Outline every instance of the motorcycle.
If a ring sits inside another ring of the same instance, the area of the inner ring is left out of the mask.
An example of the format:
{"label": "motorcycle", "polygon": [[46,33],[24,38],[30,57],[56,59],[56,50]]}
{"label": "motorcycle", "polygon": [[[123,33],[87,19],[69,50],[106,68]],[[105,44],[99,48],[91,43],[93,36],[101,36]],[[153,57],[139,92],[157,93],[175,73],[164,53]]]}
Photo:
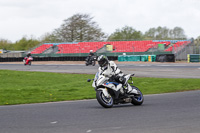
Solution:
{"label": "motorcycle", "polygon": [[[115,104],[120,104],[131,103],[134,105],[142,105],[144,98],[142,92],[135,86],[131,85],[132,89],[136,89],[135,90],[136,93],[130,93],[132,94],[127,93],[127,86],[121,84],[117,82],[112,81],[109,77],[104,76],[104,74],[99,74],[101,73],[97,72],[94,79],[91,80],[93,80],[92,87],[94,87],[96,92],[96,98],[99,104],[105,108],[110,108]],[[133,84],[133,78],[134,74],[128,74],[123,77],[126,79],[125,84]],[[88,82],[92,81],[90,80],[92,79],[88,79]]]}
{"label": "motorcycle", "polygon": [[31,65],[31,61],[34,59],[30,56],[28,57],[24,57],[23,61],[24,63],[24,65]]}
{"label": "motorcycle", "polygon": [[92,56],[90,57],[88,56],[85,60],[85,62],[86,66],[90,65],[95,66],[96,62],[96,56]]}

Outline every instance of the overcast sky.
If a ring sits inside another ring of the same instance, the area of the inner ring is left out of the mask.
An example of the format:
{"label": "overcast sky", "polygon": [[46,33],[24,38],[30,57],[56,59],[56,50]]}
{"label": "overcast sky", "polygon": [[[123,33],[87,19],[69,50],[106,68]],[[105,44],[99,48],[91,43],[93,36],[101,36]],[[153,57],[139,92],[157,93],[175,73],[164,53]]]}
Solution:
{"label": "overcast sky", "polygon": [[165,26],[170,29],[172,29],[177,26],[183,28],[189,39],[190,37],[197,38],[200,34],[200,0],[0,0],[0,39],[7,39],[13,42],[21,39],[25,34],[29,39],[31,36],[37,39],[46,33],[51,32],[55,29],[60,27],[64,20],[72,16],[77,13],[85,14],[89,14],[90,16],[94,17],[93,21],[97,22],[102,31],[108,34],[113,33],[116,29],[121,28],[127,25],[132,27],[137,30],[142,31],[143,33],[151,28],[154,28],[160,26],[164,27]]}

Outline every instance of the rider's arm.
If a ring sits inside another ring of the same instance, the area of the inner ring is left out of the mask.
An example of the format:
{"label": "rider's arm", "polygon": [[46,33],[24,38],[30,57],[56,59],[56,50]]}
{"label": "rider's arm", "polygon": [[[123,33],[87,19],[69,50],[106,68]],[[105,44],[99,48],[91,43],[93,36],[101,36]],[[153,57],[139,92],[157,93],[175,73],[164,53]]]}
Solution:
{"label": "rider's arm", "polygon": [[118,73],[122,73],[122,72],[113,61],[111,61],[109,62],[112,69],[115,75],[120,74]]}
{"label": "rider's arm", "polygon": [[125,80],[123,76],[124,76],[123,72],[118,68],[116,64],[112,61],[111,64],[111,68],[113,68],[114,73],[113,77],[116,81],[121,83],[124,84],[126,80]]}

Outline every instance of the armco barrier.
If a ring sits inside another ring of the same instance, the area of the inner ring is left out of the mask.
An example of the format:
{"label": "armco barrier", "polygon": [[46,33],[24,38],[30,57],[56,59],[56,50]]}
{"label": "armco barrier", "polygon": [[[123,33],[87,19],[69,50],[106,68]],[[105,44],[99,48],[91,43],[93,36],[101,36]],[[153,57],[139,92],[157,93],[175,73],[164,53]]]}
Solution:
{"label": "armco barrier", "polygon": [[22,57],[10,57],[4,58],[0,57],[0,62],[20,62],[21,61],[22,62],[24,58]]}
{"label": "armco barrier", "polygon": [[188,62],[200,62],[200,54],[188,54]]}
{"label": "armco barrier", "polygon": [[[88,56],[68,56],[64,57],[33,57],[33,61],[85,61],[85,58]],[[16,57],[16,58],[14,57],[10,58],[12,57],[6,58],[1,58],[0,56],[0,62],[21,62],[23,61],[23,57]],[[111,60],[117,60],[117,56],[108,56],[108,59]]]}

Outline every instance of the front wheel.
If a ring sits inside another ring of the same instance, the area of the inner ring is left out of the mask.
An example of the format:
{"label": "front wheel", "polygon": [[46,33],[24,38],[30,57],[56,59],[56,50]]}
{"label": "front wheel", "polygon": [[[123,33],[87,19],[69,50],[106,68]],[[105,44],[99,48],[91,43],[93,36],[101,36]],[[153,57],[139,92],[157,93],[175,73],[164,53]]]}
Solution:
{"label": "front wheel", "polygon": [[86,60],[85,65],[88,66],[88,62]]}
{"label": "front wheel", "polygon": [[94,61],[92,61],[92,65],[95,66],[96,62]]}
{"label": "front wheel", "polygon": [[133,96],[132,98],[132,102],[131,103],[135,105],[142,105],[142,104],[144,100],[143,94],[142,93],[137,87],[133,86],[132,87],[132,88],[137,90],[139,94]]}
{"label": "front wheel", "polygon": [[105,95],[104,95],[102,91],[96,91],[96,96],[97,100],[99,103],[99,104],[105,108],[111,108],[113,105],[113,99],[111,95],[108,99]]}

